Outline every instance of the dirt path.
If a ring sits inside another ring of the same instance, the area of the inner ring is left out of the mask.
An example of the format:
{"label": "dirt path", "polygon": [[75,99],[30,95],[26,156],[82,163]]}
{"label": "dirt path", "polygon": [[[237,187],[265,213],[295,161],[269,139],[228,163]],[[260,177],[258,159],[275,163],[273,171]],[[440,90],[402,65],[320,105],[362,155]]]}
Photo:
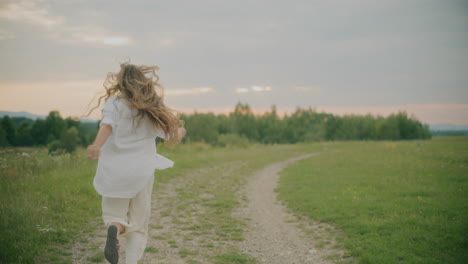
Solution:
{"label": "dirt path", "polygon": [[220,224],[213,222],[206,223],[206,218],[211,219],[212,215],[208,213],[204,203],[213,199],[214,195],[207,192],[223,182],[219,179],[230,176],[233,169],[242,165],[237,162],[229,162],[215,167],[198,169],[182,177],[176,178],[161,186],[160,192],[153,192],[152,211],[152,220],[147,247],[153,249],[146,253],[141,261],[142,264],[197,264],[212,263],[211,257],[214,251],[225,251],[228,246],[228,241],[221,241],[214,228]]}
{"label": "dirt path", "polygon": [[[259,264],[305,264],[309,263],[320,264],[343,262],[344,252],[334,247],[333,228],[305,219],[301,220],[288,213],[287,208],[277,203],[275,190],[281,170],[299,160],[311,157],[318,154],[314,153],[293,158],[269,165],[249,176],[245,171],[246,163],[241,161],[232,161],[207,168],[196,169],[189,173],[172,179],[168,182],[163,184],[153,193],[152,212],[147,248],[144,256],[140,263],[149,264],[199,264],[216,263],[216,256],[232,252],[241,252],[255,258]],[[105,241],[106,231],[99,218],[94,225],[98,228],[82,237],[71,250],[72,263],[107,263],[103,258],[103,246]],[[230,209],[230,204],[238,204]],[[120,259],[124,261],[124,251]],[[123,249],[125,241],[121,241]],[[235,263],[229,261],[221,263]]]}
{"label": "dirt path", "polygon": [[[301,264],[312,263],[316,264],[333,263],[322,259],[331,253],[328,250],[315,248],[314,241],[298,228],[297,223],[297,219],[289,213],[285,207],[277,202],[275,189],[277,186],[279,178],[279,172],[286,167],[297,161],[317,155],[319,153],[313,153],[293,158],[267,166],[252,176],[246,188],[246,194],[249,201],[245,207],[240,209],[237,215],[251,219],[245,237],[240,246],[241,250],[257,259],[260,263],[271,264]],[[314,228],[320,229],[319,225]]]}

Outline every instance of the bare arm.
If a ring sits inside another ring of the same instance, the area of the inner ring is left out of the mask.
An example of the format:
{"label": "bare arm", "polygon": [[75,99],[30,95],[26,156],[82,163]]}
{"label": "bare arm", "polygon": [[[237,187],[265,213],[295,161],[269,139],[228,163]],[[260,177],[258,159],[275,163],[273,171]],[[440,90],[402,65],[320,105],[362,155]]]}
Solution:
{"label": "bare arm", "polygon": [[178,134],[179,140],[182,140],[186,135],[186,129],[183,127],[179,127],[178,130]]}
{"label": "bare arm", "polygon": [[112,131],[112,126],[108,124],[104,123],[100,127],[96,137],[94,143],[89,146],[87,150],[88,154],[88,158],[97,160],[99,157],[101,147],[102,147],[108,138]]}

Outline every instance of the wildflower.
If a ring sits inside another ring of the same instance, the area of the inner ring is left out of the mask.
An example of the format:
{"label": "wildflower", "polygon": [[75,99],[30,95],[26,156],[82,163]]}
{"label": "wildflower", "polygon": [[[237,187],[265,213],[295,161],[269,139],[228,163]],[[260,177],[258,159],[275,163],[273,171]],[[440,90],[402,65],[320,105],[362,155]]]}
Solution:
{"label": "wildflower", "polygon": [[396,144],[394,143],[387,143],[386,146],[388,149],[394,149],[396,146]]}
{"label": "wildflower", "polygon": [[36,225],[36,229],[37,228],[39,232],[44,233],[52,232],[56,232],[56,229],[53,228],[47,225],[43,226],[39,225]]}

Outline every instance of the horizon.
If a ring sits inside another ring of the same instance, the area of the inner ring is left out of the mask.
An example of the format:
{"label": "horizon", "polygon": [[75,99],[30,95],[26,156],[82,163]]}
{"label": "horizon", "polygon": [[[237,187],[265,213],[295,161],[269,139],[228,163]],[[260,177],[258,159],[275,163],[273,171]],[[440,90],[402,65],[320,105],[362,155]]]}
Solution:
{"label": "horizon", "polygon": [[[119,71],[119,62],[130,61],[135,64],[159,65],[158,74],[165,89],[165,103],[177,111],[186,113],[201,112],[228,113],[239,102],[248,103],[255,112],[267,111],[274,104],[280,113],[292,112],[298,107],[305,109],[312,108],[337,115],[356,114],[388,115],[402,110],[426,124],[451,124],[468,125],[468,76],[465,72],[468,66],[468,4],[458,1],[415,0],[410,2],[401,0],[306,1],[302,0],[291,2],[257,0],[253,1],[219,2],[204,0],[194,2],[178,0],[168,2],[134,1],[101,1],[9,0],[0,4],[0,53],[4,59],[0,63],[0,109],[13,112],[23,111],[43,115],[56,108],[63,116],[83,116],[94,96],[103,92],[102,85],[108,72]],[[98,120],[101,114],[98,109],[89,118]]]}
{"label": "horizon", "polygon": [[[425,122],[412,113],[408,112],[407,110],[401,109],[392,112],[393,108],[383,108],[380,110],[385,110],[378,113],[366,112],[365,108],[360,109],[361,111],[352,112],[340,111],[339,107],[334,109],[339,111],[333,111],[333,108],[321,109],[314,107],[279,108],[273,105],[267,109],[255,109],[251,108],[252,113],[256,116],[260,116],[272,111],[272,107],[275,107],[277,115],[280,119],[286,116],[289,116],[299,109],[304,110],[311,110],[318,113],[322,113],[331,114],[337,116],[351,116],[355,115],[360,116],[370,115],[375,118],[378,117],[387,117],[393,114],[397,114],[401,112],[406,113],[408,117],[419,121],[430,126],[447,125],[468,126],[468,124],[450,122],[442,121],[444,122],[429,123]],[[71,118],[77,120],[86,120],[100,121],[100,109],[102,109],[102,105],[89,116],[79,116],[67,115],[56,109],[49,110],[47,113],[40,114],[27,111],[9,111],[0,109],[0,112],[18,113],[19,114],[24,113],[36,116],[46,117],[52,111],[58,111],[62,118]],[[193,114],[202,113],[202,114],[211,113],[217,115],[229,115],[235,111],[235,106],[218,109],[183,109],[176,113],[189,115]],[[237,103],[243,103],[242,101]]]}

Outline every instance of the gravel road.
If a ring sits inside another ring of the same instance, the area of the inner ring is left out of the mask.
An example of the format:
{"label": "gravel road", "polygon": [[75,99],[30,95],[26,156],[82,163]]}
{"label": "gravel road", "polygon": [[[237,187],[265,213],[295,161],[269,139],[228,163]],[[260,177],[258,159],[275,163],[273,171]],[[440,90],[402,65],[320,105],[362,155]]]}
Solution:
{"label": "gravel road", "polygon": [[249,224],[249,229],[246,233],[245,240],[241,242],[241,250],[257,259],[260,263],[271,264],[302,264],[311,263],[318,264],[333,263],[323,260],[324,254],[314,247],[313,241],[309,238],[297,227],[296,220],[287,210],[285,207],[277,202],[275,189],[277,186],[279,178],[279,172],[286,167],[299,160],[308,158],[319,154],[313,153],[293,158],[282,162],[272,164],[264,168],[251,177],[246,189],[246,194],[249,201],[245,207],[240,209],[237,213],[242,217],[250,219]]}

